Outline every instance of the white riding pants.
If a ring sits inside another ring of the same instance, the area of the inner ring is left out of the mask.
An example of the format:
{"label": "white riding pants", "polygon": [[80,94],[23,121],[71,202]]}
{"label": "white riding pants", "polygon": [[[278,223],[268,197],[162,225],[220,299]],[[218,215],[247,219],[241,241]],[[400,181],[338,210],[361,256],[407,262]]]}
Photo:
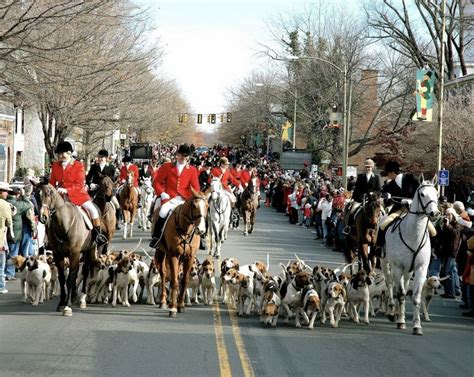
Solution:
{"label": "white riding pants", "polygon": [[161,218],[166,218],[169,212],[174,210],[177,206],[184,203],[186,201],[180,196],[178,196],[168,201],[161,206],[159,214]]}
{"label": "white riding pants", "polygon": [[91,216],[92,220],[99,218],[99,214],[97,209],[92,202],[93,201],[86,201],[86,202],[82,204],[82,208],[84,208],[89,214]]}

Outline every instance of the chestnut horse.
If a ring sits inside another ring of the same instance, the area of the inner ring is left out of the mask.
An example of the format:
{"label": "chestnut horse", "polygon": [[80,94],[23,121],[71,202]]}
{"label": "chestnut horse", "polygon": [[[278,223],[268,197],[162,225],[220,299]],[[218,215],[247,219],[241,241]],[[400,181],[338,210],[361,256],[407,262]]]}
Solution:
{"label": "chestnut horse", "polygon": [[123,239],[132,238],[133,236],[133,225],[138,209],[138,194],[137,189],[133,186],[134,178],[134,172],[128,172],[127,176],[127,180],[123,186],[120,192],[119,197],[119,202],[122,210],[124,222],[124,228]]}
{"label": "chestnut horse", "polygon": [[[383,212],[382,199],[376,194],[364,195],[364,200],[360,207],[356,210],[350,232],[346,237],[346,258],[348,263],[352,263],[357,255],[364,269],[368,273],[376,266],[375,253],[372,253],[369,261],[369,246],[375,248],[379,220]],[[350,209],[346,205],[345,212]]]}
{"label": "chestnut horse", "polygon": [[258,205],[258,198],[259,194],[257,184],[257,177],[252,174],[251,178],[247,186],[242,193],[240,201],[240,208],[244,223],[244,235],[246,236],[253,232],[253,227],[255,223],[255,216]]}
{"label": "chestnut horse", "polygon": [[108,245],[111,243],[115,230],[116,224],[115,207],[112,203],[111,200],[113,196],[113,192],[114,184],[110,177],[106,176],[102,176],[101,180],[96,193],[93,198],[93,201],[99,209],[101,214],[101,228],[104,234],[108,238],[109,243],[105,244],[101,249],[101,254],[107,254]]}
{"label": "chestnut horse", "polygon": [[[155,263],[159,268],[161,279],[161,307],[165,308],[167,303],[166,286],[167,281],[170,281],[170,309],[169,316],[175,318],[178,312],[184,312],[184,300],[190,277],[190,273],[196,253],[199,248],[201,235],[204,235],[206,231],[206,220],[208,209],[208,196],[203,193],[194,191],[191,187],[193,196],[177,207],[170,215],[164,228],[163,233],[155,254]],[[182,280],[179,285],[179,277],[180,265],[182,265]]]}

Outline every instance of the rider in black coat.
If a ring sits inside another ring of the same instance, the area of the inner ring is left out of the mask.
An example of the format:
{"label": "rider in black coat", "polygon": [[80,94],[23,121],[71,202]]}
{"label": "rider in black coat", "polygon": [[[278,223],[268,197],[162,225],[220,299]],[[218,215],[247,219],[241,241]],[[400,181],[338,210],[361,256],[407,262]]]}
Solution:
{"label": "rider in black coat", "polygon": [[352,198],[357,202],[362,202],[364,194],[368,194],[374,192],[380,192],[381,190],[380,178],[379,175],[372,173],[375,166],[374,161],[370,159],[367,159],[364,165],[367,172],[360,174],[358,174],[353,193]]}
{"label": "rider in black coat", "polygon": [[394,204],[390,211],[391,214],[403,208],[404,206],[401,202],[403,198],[412,200],[419,186],[419,181],[413,174],[400,172],[400,165],[395,161],[389,161],[386,165],[382,175],[387,176],[390,180],[386,183],[382,189],[382,193]]}
{"label": "rider in black coat", "polygon": [[97,162],[92,165],[86,177],[86,183],[89,187],[89,192],[91,196],[94,196],[103,177],[108,176],[113,180],[115,173],[115,169],[113,165],[107,163],[108,154],[107,150],[100,150],[97,155]]}

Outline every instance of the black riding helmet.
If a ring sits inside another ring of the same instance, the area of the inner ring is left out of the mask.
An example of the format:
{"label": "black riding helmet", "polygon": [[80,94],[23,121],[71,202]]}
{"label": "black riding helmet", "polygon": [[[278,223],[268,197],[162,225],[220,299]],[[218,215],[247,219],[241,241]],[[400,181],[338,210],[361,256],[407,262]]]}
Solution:
{"label": "black riding helmet", "polygon": [[186,156],[190,156],[191,154],[191,150],[189,146],[190,145],[185,144],[181,144],[183,145],[180,145],[176,153],[182,154],[182,155]]}
{"label": "black riding helmet", "polygon": [[393,160],[391,160],[386,163],[384,170],[381,174],[382,176],[386,176],[391,172],[398,174],[400,173],[400,165],[397,161]]}
{"label": "black riding helmet", "polygon": [[73,152],[73,148],[71,144],[71,143],[64,141],[58,143],[55,149],[55,153],[57,154],[67,152]]}

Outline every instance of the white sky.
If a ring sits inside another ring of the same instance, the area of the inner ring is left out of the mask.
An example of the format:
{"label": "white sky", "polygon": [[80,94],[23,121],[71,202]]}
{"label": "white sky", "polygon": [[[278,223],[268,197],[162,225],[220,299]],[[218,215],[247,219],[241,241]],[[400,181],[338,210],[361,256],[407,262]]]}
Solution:
{"label": "white sky", "polygon": [[[157,28],[156,33],[165,47],[166,54],[162,68],[167,76],[175,79],[194,112],[204,114],[226,112],[226,90],[241,81],[260,65],[257,54],[262,48],[259,43],[269,41],[268,22],[273,18],[277,18],[282,14],[300,13],[314,2],[301,0],[135,0],[140,4],[151,9],[154,24]],[[345,3],[352,3],[359,0],[330,0]]]}
{"label": "white sky", "polygon": [[265,19],[279,14],[285,10],[303,8],[305,1],[277,0],[163,0],[142,0],[138,2],[151,8],[158,34],[165,47],[166,54],[163,67],[168,76],[175,79],[195,112],[200,113],[217,113],[225,111],[225,89],[246,77],[251,70],[257,67],[255,54],[259,51],[258,43],[268,36]]}

